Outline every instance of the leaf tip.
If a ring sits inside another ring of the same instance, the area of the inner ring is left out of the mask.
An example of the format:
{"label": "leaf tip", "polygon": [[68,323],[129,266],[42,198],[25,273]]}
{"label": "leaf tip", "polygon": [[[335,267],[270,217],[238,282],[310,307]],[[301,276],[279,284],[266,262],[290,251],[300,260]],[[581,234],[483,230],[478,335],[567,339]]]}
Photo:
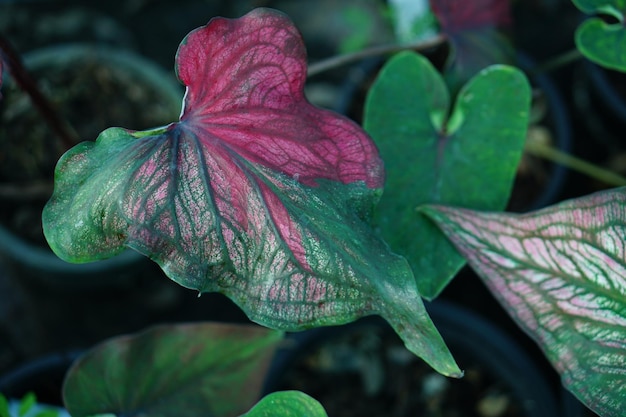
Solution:
{"label": "leaf tip", "polygon": [[441,207],[437,205],[429,204],[425,204],[423,205],[419,205],[416,209],[417,212],[422,214],[430,220],[437,223],[443,219],[443,215],[441,211]]}

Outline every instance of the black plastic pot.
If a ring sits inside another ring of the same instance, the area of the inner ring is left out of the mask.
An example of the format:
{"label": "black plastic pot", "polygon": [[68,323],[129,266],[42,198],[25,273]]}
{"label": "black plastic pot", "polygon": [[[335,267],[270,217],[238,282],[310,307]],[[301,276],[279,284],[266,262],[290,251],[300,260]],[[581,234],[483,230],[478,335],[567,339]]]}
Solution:
{"label": "black plastic pot", "polygon": [[[545,125],[550,131],[554,140],[553,146],[560,151],[566,153],[572,153],[572,141],[571,122],[568,110],[560,92],[550,77],[546,73],[529,74],[537,66],[532,58],[523,53],[518,53],[517,58],[519,67],[527,72],[531,85],[543,95],[547,107]],[[531,201],[521,207],[519,211],[529,211],[536,210],[557,202],[564,187],[568,176],[568,169],[562,165],[554,163],[549,163],[549,178]]]}
{"label": "black plastic pot", "polygon": [[289,335],[287,346],[279,351],[272,365],[266,384],[266,392],[285,389],[300,389],[319,400],[333,417],[376,416],[402,417],[412,415],[447,415],[480,416],[490,412],[494,415],[509,416],[550,417],[561,416],[561,390],[551,385],[549,378],[540,370],[536,364],[505,332],[470,311],[449,303],[438,301],[427,306],[431,317],[466,375],[459,380],[442,377],[405,349],[391,328],[380,319],[368,318],[346,326],[323,328]]}
{"label": "black plastic pot", "polygon": [[[61,260],[46,247],[25,238],[6,224],[0,224],[0,255],[14,266],[22,277],[43,285],[47,288],[73,289],[82,290],[86,288],[123,287],[129,285],[129,278],[135,273],[144,269],[149,260],[136,252],[129,250],[112,259],[88,264],[71,264]],[[31,52],[25,56],[25,66],[31,70],[45,72],[47,68],[68,68],[92,65],[96,62],[126,80],[131,80],[134,88],[152,92],[151,96],[173,119],[164,122],[175,121],[180,110],[183,94],[182,86],[168,73],[153,63],[131,52],[104,46],[85,44],[69,44],[49,47]],[[10,83],[10,77],[6,77],[4,88]]]}
{"label": "black plastic pot", "polygon": [[580,64],[576,69],[572,86],[574,103],[583,123],[588,130],[590,135],[587,146],[592,143],[602,145],[607,153],[626,150],[626,141],[621,133],[626,127],[626,75],[621,73],[603,68],[585,59]]}
{"label": "black plastic pot", "polygon": [[18,399],[23,398],[26,394],[31,392],[35,394],[38,402],[56,406],[62,406],[62,384],[66,373],[75,359],[79,357],[80,351],[69,351],[67,352],[50,354],[32,360],[21,365],[9,372],[0,376],[0,391],[5,397]]}

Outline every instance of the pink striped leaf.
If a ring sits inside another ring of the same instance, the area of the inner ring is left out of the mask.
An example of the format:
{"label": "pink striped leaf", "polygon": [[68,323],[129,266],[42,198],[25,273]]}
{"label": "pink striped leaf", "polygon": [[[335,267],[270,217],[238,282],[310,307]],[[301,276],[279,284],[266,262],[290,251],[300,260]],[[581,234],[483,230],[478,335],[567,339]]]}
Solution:
{"label": "pink striped leaf", "polygon": [[337,114],[312,106],[304,97],[303,88],[306,76],[306,54],[301,37],[287,16],[268,9],[257,9],[239,19],[216,18],[187,36],[177,54],[177,75],[187,87],[183,113],[177,123],[141,133],[114,127],[103,132],[95,143],[83,143],[68,152],[57,165],[55,191],[43,213],[44,233],[52,249],[63,259],[78,263],[111,257],[129,246],[156,261],[170,278],[188,288],[226,293],[256,322],[287,331],[344,323],[365,315],[380,314],[390,322],[411,350],[447,376],[461,373],[424,309],[408,262],[393,253],[369,226],[369,216],[381,193],[384,166],[371,139],[357,124]]}
{"label": "pink striped leaf", "polygon": [[561,375],[564,385],[601,416],[626,416],[626,189],[619,188],[564,202],[542,210],[524,215],[482,212],[439,206],[427,206],[421,210],[434,220],[482,278],[491,291],[523,329],[537,341],[551,362]]}

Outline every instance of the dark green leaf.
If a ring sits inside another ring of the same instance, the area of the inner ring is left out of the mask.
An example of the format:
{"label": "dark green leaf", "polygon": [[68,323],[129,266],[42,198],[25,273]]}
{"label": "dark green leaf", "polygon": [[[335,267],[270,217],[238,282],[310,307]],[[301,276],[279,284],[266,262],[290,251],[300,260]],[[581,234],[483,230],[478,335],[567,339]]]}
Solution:
{"label": "dark green leaf", "polygon": [[35,394],[32,392],[28,392],[20,401],[18,411],[19,416],[22,417],[29,413],[33,407],[37,404],[37,400]]}
{"label": "dark green leaf", "polygon": [[265,397],[248,412],[241,417],[327,417],[325,410],[319,402],[304,393],[297,391],[284,391],[270,394]]}
{"label": "dark green leaf", "polygon": [[[622,0],[573,0],[574,4],[583,12],[590,15],[600,15],[586,20],[578,27],[575,35],[576,45],[584,56],[598,64],[607,68],[626,72],[626,30],[625,25],[626,2]],[[607,17],[613,21],[608,21]]]}
{"label": "dark green leaf", "polygon": [[166,417],[227,417],[240,414],[249,409],[258,397],[269,361],[276,346],[282,337],[282,333],[255,326],[211,323],[169,326],[159,326],[134,336],[126,336],[112,339],[93,349],[77,361],[69,371],[63,389],[65,404],[72,417],[84,417],[96,414],[135,415]]}
{"label": "dark green leaf", "polygon": [[426,59],[414,53],[406,52],[393,57],[383,69],[371,89],[366,102],[364,126],[375,140],[386,163],[387,181],[376,219],[384,237],[394,249],[408,259],[415,273],[420,293],[428,299],[435,298],[464,263],[463,259],[443,235],[415,207],[425,203],[443,203],[482,209],[502,209],[506,206],[524,144],[530,101],[530,88],[523,74],[512,67],[496,66],[484,70],[463,87],[451,112],[449,93],[441,77]]}
{"label": "dark green leaf", "polygon": [[9,404],[7,399],[1,392],[0,394],[0,417],[9,417]]}

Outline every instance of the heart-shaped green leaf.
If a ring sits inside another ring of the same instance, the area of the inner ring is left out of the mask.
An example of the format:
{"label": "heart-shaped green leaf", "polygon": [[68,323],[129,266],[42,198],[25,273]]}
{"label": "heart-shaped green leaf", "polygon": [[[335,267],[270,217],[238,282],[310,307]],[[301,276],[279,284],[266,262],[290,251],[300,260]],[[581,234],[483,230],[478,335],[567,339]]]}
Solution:
{"label": "heart-shaped green leaf", "polygon": [[377,221],[384,237],[394,249],[408,259],[415,273],[420,293],[428,299],[435,298],[464,263],[463,259],[437,228],[415,209],[423,203],[442,203],[480,209],[502,209],[506,206],[524,144],[530,101],[530,88],[524,75],[513,67],[495,66],[484,70],[463,87],[452,112],[448,91],[442,78],[425,58],[414,53],[404,52],[391,59],[382,70],[370,91],[366,102],[364,126],[375,140],[386,163],[387,181],[384,194],[379,205]]}
{"label": "heart-shaped green leaf", "polygon": [[565,202],[536,212],[523,215],[481,212],[437,206],[423,208],[463,254],[501,303],[526,332],[538,342],[549,359],[562,376],[563,383],[589,407],[604,417],[624,417],[626,411],[626,188],[620,188]]}
{"label": "heart-shaped green leaf", "polygon": [[616,23],[611,23],[600,17],[594,17],[586,19],[578,28],[575,35],[576,46],[584,56],[598,64],[607,68],[626,72],[626,31],[625,25],[626,4],[625,0],[571,0],[584,13],[590,15],[603,15],[615,19]]}
{"label": "heart-shaped green leaf", "polygon": [[133,336],[125,336],[112,339],[96,347],[77,360],[68,373],[63,390],[65,406],[73,417],[89,416],[96,414],[135,415],[167,417],[203,416],[226,417],[238,415],[248,410],[258,398],[273,352],[281,338],[283,333],[255,326],[212,323],[201,323],[170,326],[159,326]]}
{"label": "heart-shaped green leaf", "polygon": [[404,259],[392,253],[369,225],[370,215],[382,191],[383,166],[374,143],[358,125],[343,116],[312,106],[302,93],[306,77],[306,52],[298,31],[285,15],[268,9],[256,9],[239,19],[217,18],[188,35],[177,53],[177,73],[187,88],[181,121],[152,131],[136,132],[114,127],[102,133],[96,142],[83,143],[67,152],[57,165],[54,193],[43,212],[44,233],[53,251],[67,261],[84,262],[110,257],[128,246],[154,259],[171,279],[188,288],[225,293],[237,303],[253,321],[282,330],[301,330],[314,326],[342,324],[365,315],[382,314],[398,332],[409,348],[446,376],[461,373],[428,316],[419,294],[410,268]]}
{"label": "heart-shaped green leaf", "polygon": [[270,394],[266,396],[246,414],[241,417],[327,417],[325,410],[319,402],[304,393],[297,391],[283,391]]}

